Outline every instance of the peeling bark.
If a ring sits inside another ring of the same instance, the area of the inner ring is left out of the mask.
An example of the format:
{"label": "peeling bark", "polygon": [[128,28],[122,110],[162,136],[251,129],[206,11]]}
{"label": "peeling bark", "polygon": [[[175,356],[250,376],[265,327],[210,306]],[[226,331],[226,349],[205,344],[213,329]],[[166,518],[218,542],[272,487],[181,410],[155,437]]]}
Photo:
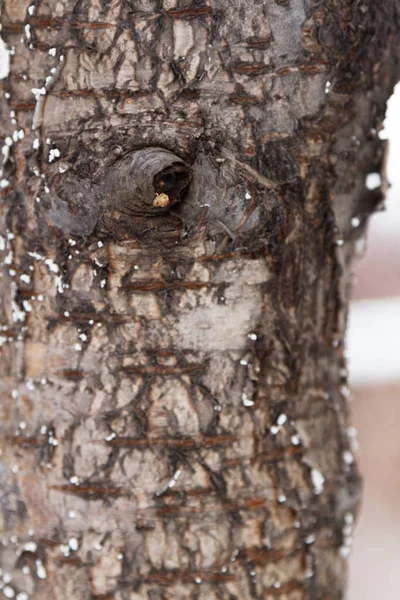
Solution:
{"label": "peeling bark", "polygon": [[[5,597],[41,599],[163,600],[338,599],[344,597],[346,564],[360,493],[360,480],[354,458],[354,429],[350,426],[344,336],[353,260],[362,243],[368,216],[383,200],[385,145],[379,138],[386,100],[399,75],[399,10],[397,1],[229,0],[190,3],[178,0],[2,1],[2,35],[11,53],[11,73],[1,84],[3,166],[0,217],[1,407],[0,516],[3,533],[0,555]],[[381,172],[382,188],[366,190],[365,175]]]}

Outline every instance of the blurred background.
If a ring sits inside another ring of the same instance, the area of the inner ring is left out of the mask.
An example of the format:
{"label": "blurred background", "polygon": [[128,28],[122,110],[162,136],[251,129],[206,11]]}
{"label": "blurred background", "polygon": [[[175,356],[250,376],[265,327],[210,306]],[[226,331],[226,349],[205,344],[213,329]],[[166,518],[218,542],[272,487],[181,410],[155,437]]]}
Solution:
{"label": "blurred background", "polygon": [[350,583],[348,600],[400,600],[400,307],[400,83],[389,101],[384,131],[380,133],[380,137],[389,139],[388,179],[391,184],[386,202],[386,211],[375,214],[370,220],[366,252],[356,266],[355,273],[356,281],[353,294],[347,342],[350,377],[353,389],[353,422],[357,429],[360,449],[358,460],[364,480],[364,492],[361,513],[355,533],[354,545],[350,560]]}

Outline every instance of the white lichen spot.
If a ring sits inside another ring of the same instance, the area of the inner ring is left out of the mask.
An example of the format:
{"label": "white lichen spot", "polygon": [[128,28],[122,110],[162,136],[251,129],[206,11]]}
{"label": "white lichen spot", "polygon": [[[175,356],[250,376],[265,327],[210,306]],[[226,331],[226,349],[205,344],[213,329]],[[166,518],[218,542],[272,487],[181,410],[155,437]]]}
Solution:
{"label": "white lichen spot", "polygon": [[45,568],[41,560],[39,559],[37,560],[36,561],[36,573],[39,579],[46,579],[47,577],[47,573]]}
{"label": "white lichen spot", "polygon": [[245,199],[248,200],[252,199],[250,198],[252,197],[250,192],[246,191],[245,195]]}
{"label": "white lichen spot", "polygon": [[28,14],[29,16],[33,16],[35,12],[35,7],[34,5],[30,5],[28,8]]}
{"label": "white lichen spot", "polygon": [[56,148],[52,148],[54,149],[50,149],[49,154],[49,159],[48,157],[49,163],[50,163],[54,161],[55,159],[60,157],[61,155],[60,150]]}
{"label": "white lichen spot", "polygon": [[103,242],[99,241],[98,240],[97,245],[99,248],[100,248],[104,246]]}
{"label": "white lichen spot", "polygon": [[0,79],[4,79],[9,75],[10,63],[10,54],[4,41],[0,38]]}
{"label": "white lichen spot", "polygon": [[75,475],[71,477],[70,478],[70,483],[74,485],[79,485],[80,482],[78,477]]}
{"label": "white lichen spot", "polygon": [[68,541],[68,545],[70,549],[74,552],[76,552],[77,551],[79,547],[79,543],[77,538],[73,537],[71,537]]}
{"label": "white lichen spot", "polygon": [[356,228],[360,226],[361,222],[360,218],[356,217],[353,217],[351,220],[351,226],[354,228]]}
{"label": "white lichen spot", "polygon": [[1,179],[0,182],[0,189],[4,189],[8,187],[9,187],[10,184],[8,180],[4,179]]}
{"label": "white lichen spot", "polygon": [[199,577],[195,577],[195,581],[197,584],[201,584],[202,583],[202,579]]}
{"label": "white lichen spot", "polygon": [[249,335],[248,333],[248,338],[252,340],[252,341],[256,341],[257,339],[257,334],[255,333],[250,333]]}
{"label": "white lichen spot", "polygon": [[44,435],[47,433],[47,427],[46,425],[42,425],[40,428],[40,432],[43,436]]}
{"label": "white lichen spot", "polygon": [[350,387],[346,384],[343,384],[340,388],[341,395],[345,398],[349,398],[351,395],[351,391]]}
{"label": "white lichen spot", "polygon": [[75,343],[73,347],[75,351],[79,352],[82,351],[82,345],[79,343]]}
{"label": "white lichen spot", "polygon": [[28,593],[24,592],[19,592],[16,597],[16,600],[29,600],[29,596]]}
{"label": "white lichen spot", "polygon": [[345,536],[351,535],[354,527],[354,516],[351,512],[346,512],[344,516],[345,525],[343,529],[343,532]]}
{"label": "white lichen spot", "polygon": [[11,586],[7,585],[3,588],[3,594],[5,597],[6,598],[14,598],[15,596],[15,591]]}
{"label": "white lichen spot", "polygon": [[241,397],[243,406],[248,407],[254,406],[254,401],[249,398],[245,392],[243,392]]}
{"label": "white lichen spot", "polygon": [[107,441],[110,441],[116,438],[116,434],[117,433],[113,432],[112,433],[105,437],[106,442]]}
{"label": "white lichen spot", "polygon": [[26,428],[26,423],[25,421],[21,421],[19,424],[19,429],[21,430],[25,430]]}
{"label": "white lichen spot", "polygon": [[336,245],[339,246],[343,246],[344,244],[344,240],[342,239],[337,239],[336,241]]}
{"label": "white lichen spot", "polygon": [[286,502],[287,498],[285,494],[281,493],[278,496],[278,501],[279,503],[283,503]]}
{"label": "white lichen spot", "polygon": [[325,94],[329,94],[331,86],[331,82],[329,81],[328,80],[325,84]]}
{"label": "white lichen spot", "polygon": [[45,96],[46,94],[46,88],[44,87],[40,87],[42,88],[32,88],[31,91],[34,96],[37,102],[40,97],[41,96]]}
{"label": "white lichen spot", "polygon": [[297,434],[295,434],[291,436],[291,441],[294,446],[299,445],[301,441],[300,436]]}
{"label": "white lichen spot", "polygon": [[31,541],[24,544],[23,549],[28,552],[32,552],[32,553],[36,552],[37,548],[37,544],[35,542]]}
{"label": "white lichen spot", "polygon": [[316,495],[320,495],[323,491],[324,489],[325,479],[321,472],[314,468],[312,469],[311,470],[311,480],[314,488],[314,492]]}
{"label": "white lichen spot", "polygon": [[24,299],[22,303],[23,305],[24,311],[28,313],[32,311],[32,307],[29,301],[25,300]]}
{"label": "white lichen spot", "polygon": [[277,423],[279,426],[283,426],[286,422],[287,420],[287,416],[283,413],[279,415],[277,419]]}
{"label": "white lichen spot", "polygon": [[355,454],[359,449],[357,437],[357,431],[355,427],[351,426],[346,429],[351,451]]}
{"label": "white lichen spot", "polygon": [[365,185],[368,190],[374,190],[380,188],[382,184],[381,176],[379,173],[373,172],[375,173],[369,173],[366,177],[365,181]]}
{"label": "white lichen spot", "polygon": [[28,252],[28,255],[38,261],[40,261],[44,259],[44,256],[36,252]]}
{"label": "white lichen spot", "polygon": [[356,240],[355,247],[355,252],[358,257],[363,255],[365,251],[366,247],[366,236],[364,235],[360,237]]}
{"label": "white lichen spot", "polygon": [[107,282],[106,283],[106,279],[102,279],[104,280],[101,280],[100,285],[101,288],[104,288],[105,287]]}
{"label": "white lichen spot", "polygon": [[[25,311],[21,310],[17,303],[14,300],[16,292],[16,287],[14,283],[11,284],[12,298],[11,304],[12,312],[12,318],[14,323],[19,322],[23,323],[25,321],[26,315]],[[9,272],[10,276],[13,276],[12,269],[10,269]],[[16,274],[15,272],[14,275]]]}
{"label": "white lichen spot", "polygon": [[171,480],[170,480],[168,484],[168,488],[173,488],[175,485],[180,476],[182,471],[179,469],[178,469],[173,476]]}
{"label": "white lichen spot", "polygon": [[58,273],[59,272],[59,268],[57,264],[51,259],[47,259],[46,258],[45,263],[48,267],[50,271],[54,273]]}
{"label": "white lichen spot", "polygon": [[305,544],[309,545],[314,543],[315,541],[315,535],[313,534],[309,534],[304,540]]}
{"label": "white lichen spot", "polygon": [[287,417],[288,416],[283,413],[281,413],[277,418],[276,424],[275,424],[270,427],[270,431],[272,435],[276,435],[287,421]]}
{"label": "white lichen spot", "polygon": [[20,280],[24,282],[25,283],[29,284],[31,280],[29,275],[25,274],[23,274],[20,276]]}
{"label": "white lichen spot", "polygon": [[48,438],[48,444],[54,447],[57,447],[58,445],[58,440],[54,437],[52,433],[50,431]]}
{"label": "white lichen spot", "polygon": [[68,517],[71,519],[75,519],[76,517],[76,512],[74,510],[70,510],[68,513]]}
{"label": "white lichen spot", "polygon": [[352,453],[352,452],[348,451],[344,451],[342,455],[344,463],[349,466],[354,463],[354,457]]}

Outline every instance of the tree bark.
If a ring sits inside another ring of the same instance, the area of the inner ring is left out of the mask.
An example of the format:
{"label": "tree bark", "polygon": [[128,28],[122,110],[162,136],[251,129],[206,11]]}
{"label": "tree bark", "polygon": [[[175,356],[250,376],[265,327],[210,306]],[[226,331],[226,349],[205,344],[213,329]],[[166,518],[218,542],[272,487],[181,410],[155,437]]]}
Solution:
{"label": "tree bark", "polygon": [[[344,338],[353,260],[362,245],[367,219],[383,200],[385,143],[379,139],[386,101],[399,74],[399,10],[398,1],[236,0],[138,0],[2,1],[2,34],[11,54],[11,74],[3,81],[2,120],[3,165],[0,220],[1,298],[1,501],[3,594],[7,598],[153,600],[343,599],[346,565],[360,493],[360,480],[354,458],[354,429],[350,426]],[[364,182],[368,173],[380,173],[382,186],[369,191]]]}

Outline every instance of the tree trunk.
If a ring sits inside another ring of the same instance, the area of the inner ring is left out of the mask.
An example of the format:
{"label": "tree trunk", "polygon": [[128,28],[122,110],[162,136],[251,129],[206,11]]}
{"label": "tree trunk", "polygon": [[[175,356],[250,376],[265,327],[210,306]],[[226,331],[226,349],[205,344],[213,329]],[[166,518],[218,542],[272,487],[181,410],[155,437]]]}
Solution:
{"label": "tree trunk", "polygon": [[[399,72],[399,1],[283,0],[119,0],[105,1],[3,0],[1,33],[11,53],[11,72],[2,82],[3,173],[1,183],[0,241],[2,438],[0,513],[3,535],[0,553],[5,598],[153,600],[343,599],[346,565],[360,492],[360,480],[354,460],[354,431],[349,422],[344,334],[353,259],[362,245],[367,216],[383,201],[385,147],[379,136],[387,98]],[[365,177],[380,172],[383,185],[367,190]]]}

